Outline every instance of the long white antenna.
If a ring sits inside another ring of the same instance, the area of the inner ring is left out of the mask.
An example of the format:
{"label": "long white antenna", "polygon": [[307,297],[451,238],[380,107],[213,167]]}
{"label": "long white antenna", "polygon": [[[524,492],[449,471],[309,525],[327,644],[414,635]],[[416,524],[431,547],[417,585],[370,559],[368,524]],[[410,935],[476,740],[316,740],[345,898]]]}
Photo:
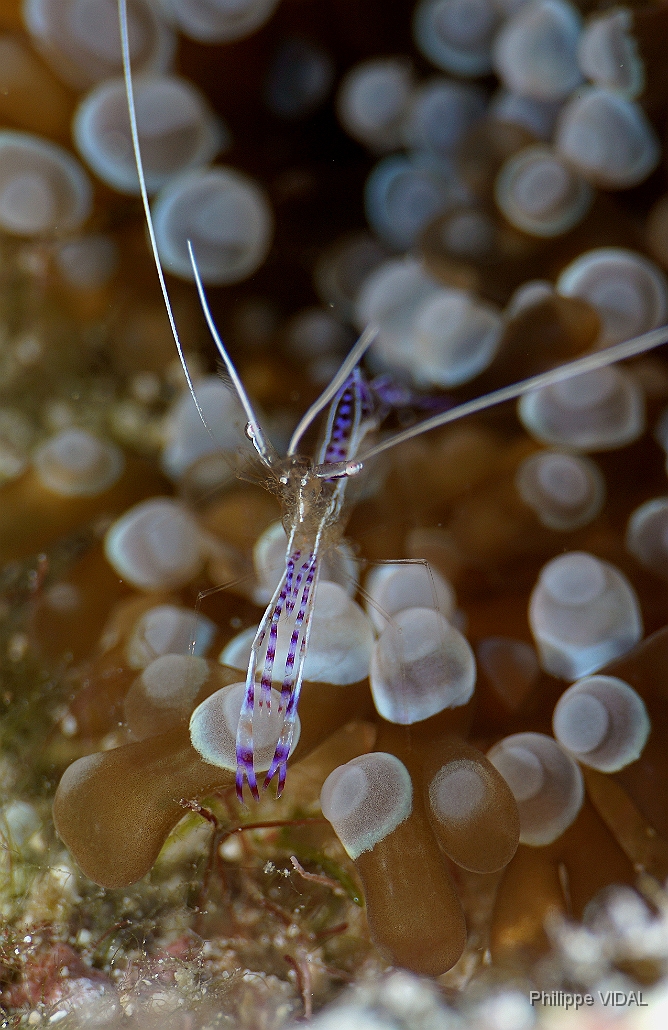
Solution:
{"label": "long white antenna", "polygon": [[220,337],[210,311],[193,249],[192,242],[188,239],[187,246],[202,309],[210,332],[243,407],[248,421],[247,433],[263,462],[270,468],[278,459],[275,450],[262,430],[261,425],[234,365]]}
{"label": "long white antenna", "polygon": [[621,360],[642,354],[668,341],[668,326],[663,326],[646,334],[587,355],[548,371],[491,392],[481,397],[473,399],[423,421],[382,441],[359,456],[357,460],[361,468],[365,461],[397,445],[412,439],[426,432],[507,401],[515,399],[531,391],[556,384],[587,372],[602,368]]}
{"label": "long white antenna", "polygon": [[172,333],[189,390],[200,418],[207,431],[211,433],[197,398],[181,344],[165,281],[157,244],[149,202],[139,141],[131,68],[127,14],[127,0],[118,0],[119,22],[125,86],[128,104],[132,141],[141,194],[150,241],[159,281]]}
{"label": "long white antenna", "polygon": [[367,327],[349,353],[336,374],[326,388],[318,398],[309,408],[300,421],[294,432],[290,441],[287,453],[289,457],[294,454],[301,438],[318,414],[326,407],[361,359],[363,355],[378,334],[378,327],[371,325]]}

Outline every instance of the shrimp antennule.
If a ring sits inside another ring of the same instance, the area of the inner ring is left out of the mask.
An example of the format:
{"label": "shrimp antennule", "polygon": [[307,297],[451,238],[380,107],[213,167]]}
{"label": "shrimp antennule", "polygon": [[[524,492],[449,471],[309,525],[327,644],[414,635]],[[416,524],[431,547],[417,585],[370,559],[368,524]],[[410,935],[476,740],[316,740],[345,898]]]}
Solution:
{"label": "shrimp antennule", "polygon": [[132,143],[142,200],[152,252],[171,331],[190,393],[200,418],[207,431],[211,433],[196,395],[181,343],[165,279],[157,244],[146,184],[140,145],[131,69],[130,48],[127,11],[127,0],[118,0],[118,8],[122,57],[125,87],[128,105]]}
{"label": "shrimp antennule", "polygon": [[[127,10],[127,0],[118,0],[119,23],[124,77],[128,106],[132,142],[141,195],[151,248],[171,331],[187,384],[198,414],[207,431],[211,433],[198,400],[184,354],[163,271],[150,206],[140,145],[132,78]],[[211,334],[248,419],[246,432],[264,464],[269,467],[276,463],[277,456],[261,426],[235,368],[217,331],[210,312],[190,241],[188,241],[188,249],[202,309]]]}
{"label": "shrimp antennule", "polygon": [[228,374],[248,419],[246,430],[247,435],[252,442],[263,463],[268,467],[272,467],[278,462],[278,456],[263,430],[235,367],[218,332],[210,310],[196,260],[192,243],[189,239],[187,246],[201,307],[212,338],[223,361]]}

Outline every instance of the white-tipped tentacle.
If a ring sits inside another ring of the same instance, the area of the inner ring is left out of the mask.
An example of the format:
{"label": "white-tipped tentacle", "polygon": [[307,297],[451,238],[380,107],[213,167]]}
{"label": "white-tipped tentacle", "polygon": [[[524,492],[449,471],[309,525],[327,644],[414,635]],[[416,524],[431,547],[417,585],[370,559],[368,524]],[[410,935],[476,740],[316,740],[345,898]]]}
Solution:
{"label": "white-tipped tentacle", "polygon": [[203,425],[210,432],[197,398],[185,358],[167,288],[158,249],[150,207],[139,140],[131,68],[130,49],[127,14],[127,0],[118,0],[119,21],[123,69],[128,105],[132,143],[139,180],[140,190],[150,242],[162,294],[168,317],[171,330],[189,390]]}
{"label": "white-tipped tentacle", "polygon": [[[349,353],[336,374],[325,389],[317,399],[309,408],[298,424],[291,438],[287,452],[288,456],[295,455],[300,439],[318,415],[334,397],[355,367],[359,364],[362,357],[378,334],[379,328],[370,324],[364,331]],[[351,474],[343,472],[347,475]]]}
{"label": "white-tipped tentacle", "polygon": [[668,326],[662,326],[652,331],[602,350],[591,353],[548,371],[495,390],[483,396],[465,402],[420,422],[383,440],[358,456],[359,471],[369,459],[397,445],[412,439],[434,429],[495,406],[504,402],[516,399],[532,391],[559,383],[584,373],[605,367],[625,359],[640,355],[668,342]]}

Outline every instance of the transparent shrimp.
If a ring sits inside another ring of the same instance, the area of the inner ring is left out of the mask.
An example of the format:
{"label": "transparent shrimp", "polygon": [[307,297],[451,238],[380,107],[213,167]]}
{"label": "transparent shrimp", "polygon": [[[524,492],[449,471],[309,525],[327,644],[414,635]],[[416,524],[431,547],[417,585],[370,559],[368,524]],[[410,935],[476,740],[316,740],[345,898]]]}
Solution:
{"label": "transparent shrimp", "polygon": [[[371,458],[421,434],[541,388],[646,352],[668,341],[668,325],[586,356],[440,412],[363,449],[368,436],[379,427],[381,416],[374,408],[372,394],[358,366],[378,331],[373,325],[366,329],[326,388],[301,419],[291,439],[285,458],[280,457],[265,433],[215,325],[209,309],[192,245],[188,244],[193,273],[205,319],[232,386],[244,408],[247,419],[246,431],[266,472],[264,486],[280,498],[288,539],[284,571],[262,618],[252,644],[243,703],[237,734],[237,794],[243,801],[243,787],[246,781],[254,798],[260,798],[254,763],[253,720],[258,673],[260,694],[258,706],[270,705],[271,682],[282,678],[280,708],[283,718],[282,731],[263,787],[277,776],[277,796],[283,790],[300,692],[323,550],[340,539],[346,486],[350,478],[359,475]],[[169,322],[188,387],[203,423],[208,430],[186,363],[168,293],[156,241],[146,188],[136,120],[128,38],[126,0],[118,0],[122,55],[133,145],[150,242]],[[327,418],[323,442],[314,460],[301,456],[297,450],[305,432],[326,408]],[[287,655],[279,677],[275,665],[279,628],[290,634]],[[264,658],[260,673],[260,659],[265,642]]]}
{"label": "transparent shrimp", "polygon": [[355,456],[364,438],[377,425],[370,392],[358,368],[353,368],[335,395],[330,405],[325,436],[315,463],[289,454],[278,476],[288,535],[285,569],[261,621],[252,645],[237,739],[237,792],[241,798],[245,779],[254,797],[259,796],[253,763],[252,722],[255,699],[255,681],[260,650],[268,635],[260,687],[259,706],[270,704],[270,692],[274,674],[279,626],[283,624],[290,637],[283,673],[280,707],[284,715],[282,730],[273,759],[264,782],[265,788],[277,774],[277,795],[282,792],[293,734],[323,548],[340,535],[342,510],[348,478],[357,471]]}

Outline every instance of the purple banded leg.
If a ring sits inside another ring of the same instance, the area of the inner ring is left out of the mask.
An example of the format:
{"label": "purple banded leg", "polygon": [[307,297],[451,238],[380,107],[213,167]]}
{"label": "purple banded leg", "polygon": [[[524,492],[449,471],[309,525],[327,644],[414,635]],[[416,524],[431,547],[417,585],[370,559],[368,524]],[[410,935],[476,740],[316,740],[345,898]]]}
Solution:
{"label": "purple banded leg", "polygon": [[259,792],[254,767],[253,719],[255,700],[255,675],[257,660],[257,652],[266,635],[266,612],[253,643],[246,681],[246,687],[238,724],[236,740],[236,755],[237,761],[236,784],[236,792],[239,799],[243,804],[243,791],[244,779],[248,782],[249,788],[253,797],[259,802]]}
{"label": "purple banded leg", "polygon": [[303,636],[301,641],[298,671],[296,681],[287,704],[281,735],[277,744],[271,765],[266,775],[263,786],[265,790],[274,776],[278,771],[277,791],[276,796],[280,797],[283,791],[287,774],[287,763],[290,753],[294,731],[299,699],[301,691],[303,663],[305,658],[309,624],[311,612],[309,611],[306,616]]}
{"label": "purple banded leg", "polygon": [[277,640],[277,631],[278,621],[280,617],[280,610],[277,606],[271,623],[269,637],[261,681],[261,690],[259,704],[260,709],[265,701],[268,711],[271,707],[271,687]]}
{"label": "purple banded leg", "polygon": [[300,604],[295,620],[285,665],[284,677],[281,692],[281,698],[279,711],[283,710],[287,711],[288,703],[291,695],[294,678],[294,669],[299,638],[309,601],[310,594],[317,567],[317,562],[315,557],[311,555]]}
{"label": "purple banded leg", "polygon": [[[276,651],[278,627],[285,603],[292,590],[292,582],[294,573],[295,559],[299,557],[299,550],[287,561],[286,570],[282,580],[280,593],[272,613],[270,626],[269,639],[266,652],[261,682],[261,693],[259,703],[260,709],[265,703],[268,711],[271,709],[271,688]],[[264,622],[267,614],[265,611]]]}
{"label": "purple banded leg", "polygon": [[265,790],[278,771],[277,789],[276,798],[280,797],[284,788],[287,772],[287,763],[290,753],[294,732],[301,682],[299,682],[289,699],[280,739],[277,744],[270,768],[267,772],[263,786]]}
{"label": "purple banded leg", "polygon": [[296,550],[288,559],[286,565],[286,596],[287,600],[286,604],[286,611],[290,610],[287,606],[289,604],[293,594],[293,588],[294,570],[301,556],[301,550]]}
{"label": "purple banded leg", "polygon": [[[285,708],[290,691],[285,685],[287,679],[292,680],[291,672],[294,667],[294,658],[296,650],[299,629],[303,620],[298,616],[304,601],[304,593],[302,593],[302,600],[296,617],[286,662],[284,677],[279,708],[279,712]],[[306,600],[308,600],[308,594],[313,577],[315,557],[313,551],[302,565],[297,576],[290,609],[286,606],[286,613],[292,614],[294,609],[304,575],[306,574],[308,580],[304,585]]]}
{"label": "purple banded leg", "polygon": [[372,397],[376,398],[382,406],[391,409],[398,410],[409,407],[436,413],[452,408],[456,402],[451,397],[423,395],[411,389],[388,375],[379,375],[372,380],[367,387]]}
{"label": "purple banded leg", "polygon": [[253,719],[255,696],[255,674],[257,666],[257,654],[266,636],[270,610],[269,637],[261,682],[260,708],[264,702],[270,711],[272,676],[276,650],[278,626],[286,600],[294,590],[293,582],[295,563],[300,557],[300,551],[296,551],[288,560],[283,580],[280,585],[280,592],[272,608],[271,604],[264,615],[253,643],[246,683],[246,689],[238,726],[236,748],[237,760],[236,788],[239,799],[243,801],[243,785],[246,780],[254,798],[259,801],[259,792],[254,767]]}
{"label": "purple banded leg", "polygon": [[294,573],[301,556],[301,551],[296,549],[287,560],[286,567],[285,581],[286,585],[285,600],[285,610],[289,615],[294,607],[294,602],[293,598],[295,589],[298,589],[300,578],[298,573],[296,586],[295,581]]}
{"label": "purple banded leg", "polygon": [[244,777],[248,783],[249,788],[254,799],[259,802],[260,798],[253,762],[253,754],[252,750],[241,750],[237,746],[237,756],[236,791],[239,801],[244,802],[243,793]]}
{"label": "purple banded leg", "polygon": [[371,419],[373,414],[373,396],[358,369],[354,369],[332,403],[321,458],[322,464],[334,464],[345,461],[354,456],[350,449],[354,447],[355,436],[361,422]]}
{"label": "purple banded leg", "polygon": [[[311,590],[317,571],[317,561],[314,557],[307,576],[286,662],[286,674],[282,686],[281,707],[286,706],[282,729],[271,764],[264,781],[265,790],[278,771],[277,796],[279,798],[284,788],[287,771],[287,763],[292,742],[299,698],[311,616],[315,600],[315,590]],[[294,673],[297,644],[303,627],[299,652],[299,659],[296,679]]]}
{"label": "purple banded leg", "polygon": [[[255,700],[255,679],[258,651],[266,636],[268,617],[271,610],[270,638],[268,643],[267,654],[273,649],[275,655],[275,637],[272,645],[272,633],[280,616],[284,586],[273,608],[269,606],[262,619],[252,645],[251,654],[246,680],[246,687],[237,730],[236,745],[237,768],[236,779],[236,789],[239,800],[243,802],[243,785],[246,778],[253,797],[259,802],[259,792],[254,767],[253,719]],[[262,688],[264,692],[265,679],[268,679],[267,700],[268,709],[270,704],[271,675],[273,664],[272,658],[267,672],[267,658],[263,674]]]}
{"label": "purple banded leg", "polygon": [[236,750],[237,763],[236,782],[236,792],[239,799],[243,804],[243,791],[244,779],[248,782],[249,788],[253,797],[259,802],[259,792],[254,767],[253,724],[253,716],[255,695],[254,668],[252,667],[249,673],[237,731]]}
{"label": "purple banded leg", "polygon": [[[293,587],[286,601],[286,613],[291,615],[294,610],[304,576],[310,567],[313,557],[313,553],[311,553],[305,562],[303,562],[295,578]],[[299,556],[301,552],[295,552],[295,557]]]}

